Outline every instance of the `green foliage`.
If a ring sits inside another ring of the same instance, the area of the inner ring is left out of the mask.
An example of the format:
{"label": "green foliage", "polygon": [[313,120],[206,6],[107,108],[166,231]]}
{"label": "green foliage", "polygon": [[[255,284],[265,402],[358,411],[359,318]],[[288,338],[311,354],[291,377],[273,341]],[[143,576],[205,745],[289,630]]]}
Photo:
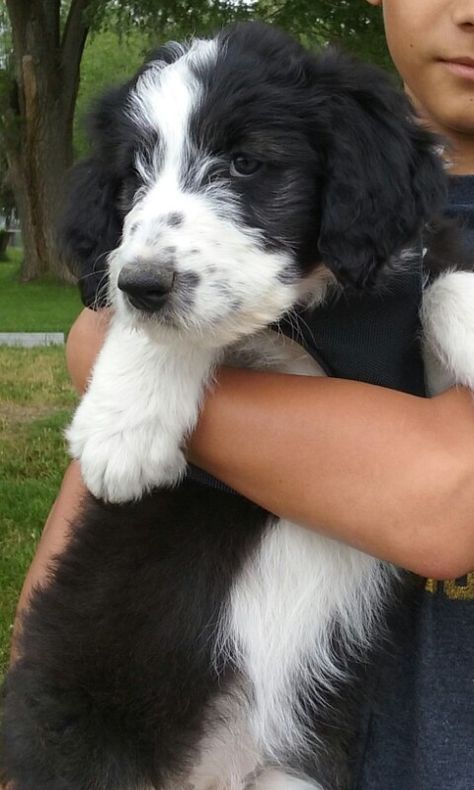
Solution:
{"label": "green foliage", "polygon": [[148,35],[151,31],[159,39],[171,36],[180,38],[198,33],[202,34],[235,19],[249,17],[253,5],[245,0],[194,0],[192,3],[188,0],[109,0],[109,2],[101,2],[96,0],[90,4],[88,12],[91,25],[94,29],[113,29],[121,33],[127,32],[133,29],[140,30]]}
{"label": "green foliage", "polygon": [[364,59],[369,60],[387,68],[393,69],[386,47],[381,10],[370,6],[363,0],[257,0],[254,8],[261,18],[276,24],[298,36],[309,46],[315,43],[327,43],[336,44]]}
{"label": "green foliage", "polygon": [[91,104],[104,89],[115,84],[119,84],[129,78],[139,66],[150,46],[149,37],[138,31],[132,31],[126,36],[121,36],[117,31],[105,30],[91,36],[85,48],[81,66],[81,82],[76,107],[74,129],[74,146],[76,156],[84,156],[88,150],[88,144],[84,121]]}

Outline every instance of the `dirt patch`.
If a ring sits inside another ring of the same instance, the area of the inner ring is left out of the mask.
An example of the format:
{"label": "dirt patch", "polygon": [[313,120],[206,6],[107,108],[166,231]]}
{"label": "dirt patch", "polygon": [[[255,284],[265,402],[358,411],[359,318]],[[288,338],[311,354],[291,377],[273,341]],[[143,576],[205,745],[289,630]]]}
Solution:
{"label": "dirt patch", "polygon": [[52,416],[58,409],[52,409],[50,405],[29,405],[10,403],[4,403],[0,405],[0,424],[4,425],[14,423],[23,423]]}

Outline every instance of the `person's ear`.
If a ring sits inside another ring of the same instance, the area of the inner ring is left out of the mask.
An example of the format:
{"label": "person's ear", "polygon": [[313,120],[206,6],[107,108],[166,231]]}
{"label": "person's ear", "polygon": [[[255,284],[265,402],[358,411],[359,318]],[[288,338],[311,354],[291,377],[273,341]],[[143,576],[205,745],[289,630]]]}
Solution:
{"label": "person's ear", "polygon": [[380,6],[383,4],[383,0],[366,0],[368,3],[374,6]]}

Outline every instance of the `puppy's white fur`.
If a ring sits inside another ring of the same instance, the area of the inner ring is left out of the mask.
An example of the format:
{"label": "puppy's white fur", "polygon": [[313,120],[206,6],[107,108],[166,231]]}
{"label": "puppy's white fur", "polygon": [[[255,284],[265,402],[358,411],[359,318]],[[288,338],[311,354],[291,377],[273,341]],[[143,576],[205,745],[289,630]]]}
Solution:
{"label": "puppy's white fur", "polygon": [[146,334],[122,325],[116,315],[97,360],[90,385],[76,412],[71,426],[67,431],[71,455],[80,460],[84,482],[93,494],[113,502],[128,501],[139,497],[153,486],[175,484],[185,471],[186,461],[181,448],[184,438],[194,427],[204,389],[209,382],[216,359],[214,350],[197,349],[173,336],[174,342],[157,344]]}
{"label": "puppy's white fur", "polygon": [[313,782],[295,777],[277,770],[270,770],[263,775],[254,788],[250,787],[249,790],[323,790],[320,785]]}
{"label": "puppy's white fur", "polygon": [[427,372],[427,383],[431,394],[437,394],[456,384],[464,385],[474,391],[474,276],[472,272],[452,271],[440,275],[424,292],[421,316],[423,328],[423,339],[425,363]]}
{"label": "puppy's white fur", "polygon": [[284,754],[309,754],[318,747],[311,720],[305,723],[304,700],[314,694],[314,677],[326,692],[343,677],[344,669],[336,660],[332,641],[335,631],[346,656],[369,642],[373,625],[379,621],[381,601],[385,600],[392,569],[369,556],[282,519],[266,533],[257,552],[244,567],[232,590],[226,619],[220,624],[224,634],[220,645],[225,650],[226,638],[231,640],[232,654],[238,656],[250,679],[254,697],[251,713],[251,727],[255,741],[266,756],[276,761]]}

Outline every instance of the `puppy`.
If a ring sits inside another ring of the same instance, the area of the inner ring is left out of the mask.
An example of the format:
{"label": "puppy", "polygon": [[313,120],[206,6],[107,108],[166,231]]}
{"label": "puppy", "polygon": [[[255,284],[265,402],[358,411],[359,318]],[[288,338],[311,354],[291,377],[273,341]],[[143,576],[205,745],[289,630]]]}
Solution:
{"label": "puppy", "polygon": [[[229,361],[304,375],[321,375],[321,370],[298,346],[269,328],[292,310],[322,303],[328,293],[348,286],[371,287],[381,273],[410,265],[410,249],[417,245],[424,225],[442,207],[446,184],[433,139],[416,123],[406,100],[381,72],[330,50],[313,55],[277,30],[253,24],[233,26],[213,38],[162,47],[128,84],[109,93],[98,104],[92,120],[93,156],[76,167],[63,229],[64,242],[83,285],[103,275],[114,316],[88,390],[67,433],[90,492],[64,554],[53,565],[49,585],[36,592],[23,624],[19,659],[6,680],[2,753],[5,775],[20,790],[343,790],[349,786],[350,698],[355,675],[352,667],[374,641],[397,571],[385,563],[272,515],[233,492],[201,484],[188,477],[183,449],[217,365]],[[435,389],[457,381],[474,386],[472,354],[474,287],[470,273],[441,271],[430,284],[424,304],[425,341]]]}

